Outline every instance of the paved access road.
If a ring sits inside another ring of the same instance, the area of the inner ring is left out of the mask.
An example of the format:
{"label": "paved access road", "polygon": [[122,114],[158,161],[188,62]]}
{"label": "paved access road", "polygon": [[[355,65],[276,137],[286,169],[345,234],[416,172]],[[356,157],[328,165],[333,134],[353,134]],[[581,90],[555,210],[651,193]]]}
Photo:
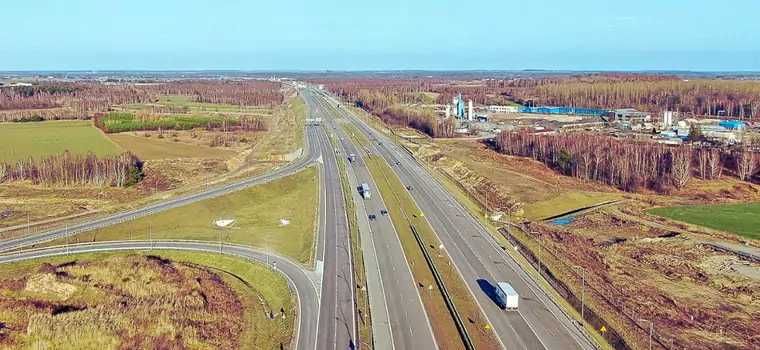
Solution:
{"label": "paved access road", "polygon": [[[295,349],[302,350],[315,350],[316,339],[319,301],[315,287],[307,272],[299,265],[285,258],[248,247],[224,244],[221,249],[222,253],[256,261],[263,264],[269,261],[274,269],[286,276],[290,285],[297,297],[298,309],[295,337]],[[36,258],[91,252],[126,250],[187,250],[220,253],[220,247],[219,243],[192,241],[159,241],[133,241],[88,243],[64,246],[59,246],[0,255],[0,263],[5,263]],[[286,348],[290,344],[284,344]]]}
{"label": "paved access road", "polygon": [[[365,259],[366,268],[370,270],[374,267],[379,270],[380,280],[369,292],[376,348],[422,350],[438,348],[426,313],[422,303],[419,285],[428,286],[435,281],[415,281],[413,277],[399,240],[398,235],[389,216],[382,216],[380,211],[386,209],[383,198],[378,191],[376,184],[362,158],[367,155],[365,150],[357,148],[325,108],[322,115],[327,122],[322,125],[335,134],[339,139],[341,154],[345,157],[353,152],[358,160],[354,163],[347,163],[349,179],[355,200],[359,227],[362,239],[371,241],[371,252],[365,251],[365,256],[373,259]],[[358,194],[358,188],[362,182],[370,186],[372,195],[370,200],[363,200]],[[371,213],[378,218],[374,221],[367,220]],[[390,341],[386,338],[390,327]],[[401,215],[401,213],[389,213],[389,215]],[[368,279],[373,271],[367,271]],[[326,102],[322,99],[315,96],[322,103]],[[368,242],[362,241],[363,247]],[[369,280],[366,284],[373,286]],[[383,315],[378,320],[377,315]]]}
{"label": "paved access road", "polygon": [[199,201],[224,195],[252,186],[271,181],[297,172],[313,164],[319,156],[319,148],[315,135],[318,131],[318,127],[306,126],[306,144],[303,156],[296,161],[266,174],[221,187],[211,189],[198,193],[170,200],[133,210],[124,212],[63,228],[56,229],[33,235],[0,242],[0,252],[23,247],[63,237],[77,233],[91,230],[119,223]]}
{"label": "paved access road", "polygon": [[[318,228],[319,232],[316,252],[318,268],[322,268],[322,275],[319,316],[316,349],[351,349],[356,346],[358,329],[356,310],[353,253],[349,235],[347,215],[340,172],[335,152],[325,130],[321,130],[316,135],[321,150],[320,185],[319,215]],[[302,94],[310,110],[318,114],[324,113],[309,94]],[[315,128],[324,129],[320,126]]]}
{"label": "paved access road", "polygon": [[[352,113],[341,108],[341,112],[369,139],[375,138],[384,144],[373,143],[371,151],[379,153],[389,164],[404,185],[413,187],[411,194],[444,246],[503,346],[508,349],[590,349],[594,348],[576,322],[572,319],[552,301],[536,282],[509,253],[500,247],[487,230],[464,209],[454,196],[450,193],[408,153],[379,132],[375,131]],[[506,312],[501,310],[485,292],[499,281],[509,282],[521,296],[519,312]],[[400,166],[394,165],[399,160]]]}

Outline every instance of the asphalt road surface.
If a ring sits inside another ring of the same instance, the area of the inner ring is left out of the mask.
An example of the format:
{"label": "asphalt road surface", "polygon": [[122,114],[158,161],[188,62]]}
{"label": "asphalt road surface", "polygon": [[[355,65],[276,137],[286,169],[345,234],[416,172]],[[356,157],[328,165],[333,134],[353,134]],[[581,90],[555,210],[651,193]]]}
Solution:
{"label": "asphalt road surface", "polygon": [[[381,286],[390,325],[393,349],[404,349],[417,350],[438,348],[434,338],[428,317],[423,306],[420,293],[425,293],[424,289],[435,281],[415,281],[412,275],[397,234],[389,216],[382,216],[380,211],[386,209],[384,202],[371,175],[362,158],[367,155],[366,150],[361,150],[353,144],[343,130],[325,109],[323,114],[329,122],[322,124],[338,136],[343,155],[356,154],[356,162],[348,164],[355,175],[355,181],[351,190],[358,191],[358,184],[367,183],[370,187],[372,195],[370,200],[360,200],[356,207],[359,214],[359,228],[369,231],[375,250],[381,278]],[[367,219],[370,214],[376,215],[377,219],[371,222]],[[401,215],[401,213],[389,213],[389,215]],[[367,265],[375,262],[365,261]],[[372,313],[378,312],[372,308]]]}
{"label": "asphalt road surface", "polygon": [[296,161],[266,174],[221,187],[211,189],[194,194],[158,203],[137,209],[120,213],[67,227],[56,229],[33,235],[0,242],[0,252],[23,247],[99,228],[115,224],[156,213],[162,211],[227,194],[252,186],[271,181],[297,172],[313,164],[319,156],[319,148],[315,135],[322,132],[319,127],[307,126],[305,134],[307,141],[303,156]]}
{"label": "asphalt road surface", "polygon": [[[314,350],[323,348],[315,348],[316,341],[319,301],[314,284],[304,269],[299,265],[285,258],[250,248],[236,245],[222,245],[222,253],[256,261],[263,264],[268,260],[273,268],[281,273],[286,277],[298,300],[298,316],[295,338],[295,349],[302,350]],[[188,250],[208,252],[220,252],[220,247],[218,243],[191,241],[162,241],[133,241],[88,243],[64,246],[59,246],[20,252],[8,253],[0,255],[0,263],[5,263],[36,258],[80,253],[125,250]],[[289,347],[290,343],[283,346]]]}
{"label": "asphalt road surface", "polygon": [[[341,112],[371,141],[373,137],[383,142],[383,146],[374,141],[371,151],[379,153],[389,164],[404,185],[414,187],[410,193],[444,246],[469,288],[498,338],[506,349],[590,349],[594,348],[576,322],[572,319],[552,301],[536,282],[493,238],[487,230],[464,209],[454,196],[450,193],[408,153],[381,133],[372,129],[359,118],[342,108]],[[521,296],[518,312],[502,311],[489,296],[490,290],[496,283],[502,281],[510,283]],[[395,165],[398,160],[401,164]]]}
{"label": "asphalt road surface", "polygon": [[[335,153],[326,131],[320,131],[316,135],[321,148],[321,168],[319,219],[320,242],[317,243],[317,259],[321,259],[321,265],[323,270],[321,288],[319,318],[316,349],[351,349],[356,347],[358,328],[356,313],[353,255],[348,228],[348,223],[339,167]],[[311,112],[318,112],[320,106],[307,94],[303,96]]]}

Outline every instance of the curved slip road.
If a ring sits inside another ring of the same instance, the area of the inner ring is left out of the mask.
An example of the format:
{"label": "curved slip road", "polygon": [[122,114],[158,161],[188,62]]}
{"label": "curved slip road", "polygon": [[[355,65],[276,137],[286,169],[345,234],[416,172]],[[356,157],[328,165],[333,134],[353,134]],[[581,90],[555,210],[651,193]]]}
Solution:
{"label": "curved slip road", "polygon": [[[268,256],[272,268],[284,275],[297,298],[298,308],[297,320],[294,337],[295,349],[302,350],[314,350],[316,342],[317,320],[319,301],[315,287],[306,270],[298,264],[284,257],[243,246],[225,244],[221,246],[221,253],[239,257],[265,264]],[[63,246],[58,246],[12,253],[0,254],[0,263],[6,263],[23,260],[80,253],[128,250],[184,250],[220,253],[220,247],[219,243],[192,241],[122,241],[87,243]]]}
{"label": "curved slip road", "polygon": [[[56,239],[77,233],[93,230],[98,228],[120,223],[166,210],[231,193],[245,188],[267,182],[290,175],[310,166],[318,159],[320,147],[315,133],[319,132],[316,127],[307,125],[305,135],[306,139],[304,155],[296,161],[266,174],[221,187],[178,198],[101,218],[90,221],[48,231],[41,233],[0,242],[0,252],[19,248]],[[310,113],[315,112],[310,109]]]}

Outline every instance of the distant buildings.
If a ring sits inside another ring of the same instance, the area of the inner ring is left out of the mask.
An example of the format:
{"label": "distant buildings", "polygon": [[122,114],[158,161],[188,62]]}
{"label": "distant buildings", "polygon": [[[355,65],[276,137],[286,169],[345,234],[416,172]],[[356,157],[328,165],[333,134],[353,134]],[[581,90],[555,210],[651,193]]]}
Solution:
{"label": "distant buildings", "polygon": [[519,111],[519,107],[517,106],[497,106],[493,105],[495,106],[488,106],[487,108],[488,112],[495,113],[499,113],[503,114],[510,113],[518,113]]}
{"label": "distant buildings", "polygon": [[746,130],[747,126],[745,122],[734,120],[726,120],[725,121],[721,121],[718,125],[727,129],[732,130]]}
{"label": "distant buildings", "polygon": [[627,108],[623,109],[614,109],[608,112],[607,115],[608,121],[627,122],[647,122],[651,121],[651,113],[647,112],[641,112],[631,108]]}

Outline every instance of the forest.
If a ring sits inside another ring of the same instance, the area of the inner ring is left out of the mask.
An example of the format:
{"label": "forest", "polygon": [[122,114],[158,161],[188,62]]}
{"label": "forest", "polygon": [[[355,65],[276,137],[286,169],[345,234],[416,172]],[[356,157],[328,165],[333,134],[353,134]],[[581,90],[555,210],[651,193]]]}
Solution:
{"label": "forest", "polygon": [[[258,106],[269,107],[282,103],[284,99],[279,83],[256,81],[237,82],[233,81],[182,81],[176,82],[134,85],[130,84],[78,83],[42,83],[27,87],[0,87],[0,122],[17,121],[25,117],[29,119],[86,119],[92,112],[104,112],[114,105],[135,103],[146,104],[159,101],[160,96],[169,94],[184,95],[191,102],[227,104],[241,106]],[[177,113],[187,113],[189,109],[178,106],[162,112]]]}
{"label": "forest", "polygon": [[21,160],[13,164],[0,163],[0,183],[19,181],[30,181],[36,185],[57,186],[86,186],[109,187],[128,187],[136,184],[143,179],[142,163],[134,154],[127,152],[113,156],[97,157],[93,152],[86,155],[73,155],[66,150],[59,154],[43,157],[36,161],[30,157],[25,160]]}
{"label": "forest", "polygon": [[725,175],[733,176],[749,181],[760,171],[760,153],[739,147],[727,149],[689,145],[675,146],[628,140],[619,140],[608,137],[583,134],[537,135],[524,132],[502,132],[496,139],[497,149],[502,153],[514,156],[529,157],[541,162],[565,175],[571,176],[587,181],[597,181],[631,193],[644,188],[666,193],[674,188],[680,190],[694,177],[707,180],[716,179]]}
{"label": "forest", "polygon": [[375,113],[397,103],[405,104],[424,103],[422,92],[436,93],[435,104],[449,104],[455,95],[461,92],[465,101],[472,99],[474,103],[482,105],[503,105],[511,102],[531,106],[563,106],[607,109],[620,108],[632,108],[657,114],[665,110],[678,111],[689,117],[705,117],[710,116],[731,119],[755,119],[760,117],[760,82],[750,81],[710,79],[685,80],[673,75],[604,73],[558,77],[501,79],[484,79],[464,82],[448,80],[441,78],[385,78],[381,79],[361,78],[334,79],[318,81],[331,91],[371,112]]}

